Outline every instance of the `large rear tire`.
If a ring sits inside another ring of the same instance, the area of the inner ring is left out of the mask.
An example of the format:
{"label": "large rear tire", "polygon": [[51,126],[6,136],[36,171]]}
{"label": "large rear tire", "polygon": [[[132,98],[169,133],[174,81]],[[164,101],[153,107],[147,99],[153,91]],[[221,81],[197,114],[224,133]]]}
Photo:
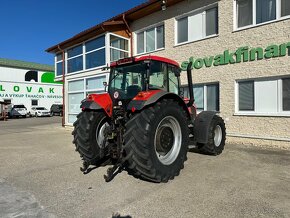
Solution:
{"label": "large rear tire", "polygon": [[124,134],[126,167],[129,173],[136,177],[156,182],[166,182],[179,174],[181,169],[184,167],[184,162],[187,158],[187,153],[189,138],[189,131],[187,123],[187,116],[185,112],[179,104],[173,100],[165,99],[151,107],[145,109],[131,118],[126,124],[126,133]]}
{"label": "large rear tire", "polygon": [[199,146],[199,150],[202,154],[203,153],[211,155],[218,155],[222,153],[224,149],[226,137],[226,130],[224,120],[219,116],[215,115],[212,120],[210,126],[208,134],[208,141],[206,144],[202,145]]}
{"label": "large rear tire", "polygon": [[76,147],[76,151],[80,153],[81,158],[87,163],[91,165],[96,165],[100,159],[100,149],[102,145],[104,138],[104,131],[105,127],[108,123],[107,116],[102,112],[89,111],[85,111],[80,113],[77,117],[77,119],[74,123],[74,130],[72,133],[74,137],[73,143],[74,143]]}

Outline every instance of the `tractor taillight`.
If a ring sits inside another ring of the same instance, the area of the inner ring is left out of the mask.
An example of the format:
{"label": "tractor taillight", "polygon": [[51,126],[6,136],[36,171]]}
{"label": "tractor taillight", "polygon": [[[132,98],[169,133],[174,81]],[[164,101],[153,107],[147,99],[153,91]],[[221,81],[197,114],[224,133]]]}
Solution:
{"label": "tractor taillight", "polygon": [[87,100],[93,100],[93,97],[90,95],[88,95],[87,98]]}
{"label": "tractor taillight", "polygon": [[132,113],[134,113],[136,110],[136,108],[134,107],[131,108]]}
{"label": "tractor taillight", "polygon": [[143,93],[141,92],[139,92],[138,95],[138,97],[144,97]]}

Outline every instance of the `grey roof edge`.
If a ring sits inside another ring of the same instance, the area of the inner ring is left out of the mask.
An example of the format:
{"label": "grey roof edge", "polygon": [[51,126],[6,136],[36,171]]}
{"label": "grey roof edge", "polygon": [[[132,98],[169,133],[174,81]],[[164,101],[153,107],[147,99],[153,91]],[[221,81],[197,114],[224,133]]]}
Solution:
{"label": "grey roof edge", "polygon": [[0,66],[11,67],[23,69],[32,70],[38,70],[45,71],[54,72],[54,66],[52,65],[42,64],[31,62],[16,60],[7,59],[3,58],[0,58]]}

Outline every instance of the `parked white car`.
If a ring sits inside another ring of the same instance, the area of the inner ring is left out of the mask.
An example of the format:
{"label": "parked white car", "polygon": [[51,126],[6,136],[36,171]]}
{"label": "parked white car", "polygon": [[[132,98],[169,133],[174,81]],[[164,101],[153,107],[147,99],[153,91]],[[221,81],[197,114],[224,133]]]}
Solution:
{"label": "parked white car", "polygon": [[39,117],[46,116],[50,116],[50,111],[44,107],[32,107],[30,113],[31,116]]}

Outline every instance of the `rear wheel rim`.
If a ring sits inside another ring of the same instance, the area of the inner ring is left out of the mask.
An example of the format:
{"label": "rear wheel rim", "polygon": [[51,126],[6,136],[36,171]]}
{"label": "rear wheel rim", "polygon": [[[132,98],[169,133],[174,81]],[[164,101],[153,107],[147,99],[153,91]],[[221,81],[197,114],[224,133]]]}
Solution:
{"label": "rear wheel rim", "polygon": [[155,152],[159,161],[163,164],[165,165],[169,165],[173,163],[176,159],[178,156],[180,152],[182,140],[182,133],[180,125],[176,118],[172,116],[167,116],[161,120],[157,127],[154,139],[154,144]]}
{"label": "rear wheel rim", "polygon": [[109,126],[109,123],[107,122],[105,122],[105,118],[106,120],[105,116],[99,123],[99,124],[96,129],[96,140],[98,144],[99,147],[102,147],[103,143],[103,141],[105,140],[104,131],[105,133],[105,128]]}
{"label": "rear wheel rim", "polygon": [[215,127],[214,134],[214,143],[216,147],[219,147],[221,143],[222,139],[222,129],[220,125],[218,125]]}

